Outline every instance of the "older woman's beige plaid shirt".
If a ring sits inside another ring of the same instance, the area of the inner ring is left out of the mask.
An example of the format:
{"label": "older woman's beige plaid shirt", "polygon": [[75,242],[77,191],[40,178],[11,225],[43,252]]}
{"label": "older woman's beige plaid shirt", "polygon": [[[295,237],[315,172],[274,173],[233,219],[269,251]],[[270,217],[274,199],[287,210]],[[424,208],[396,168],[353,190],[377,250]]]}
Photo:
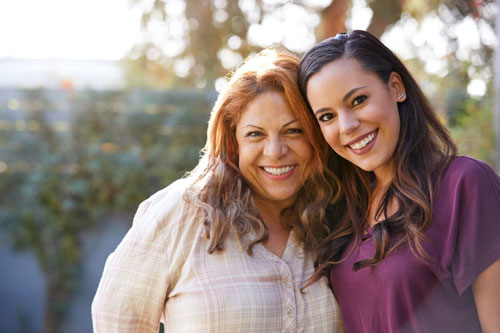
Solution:
{"label": "older woman's beige plaid shirt", "polygon": [[312,254],[305,253],[297,242],[292,231],[282,258],[271,253],[261,244],[255,246],[253,257],[247,254],[243,245],[245,241],[232,234],[227,238],[224,250],[211,254],[207,254],[207,241],[202,235],[201,223],[193,212],[193,207],[183,202],[182,195],[189,181],[184,179],[174,183],[142,203],[134,219],[133,226],[114,252],[108,258],[92,307],[92,318],[95,332],[158,332],[160,320],[164,322],[166,332],[293,332],[301,331],[322,332],[337,332],[342,327],[337,303],[324,279],[300,291],[304,281],[313,273]]}

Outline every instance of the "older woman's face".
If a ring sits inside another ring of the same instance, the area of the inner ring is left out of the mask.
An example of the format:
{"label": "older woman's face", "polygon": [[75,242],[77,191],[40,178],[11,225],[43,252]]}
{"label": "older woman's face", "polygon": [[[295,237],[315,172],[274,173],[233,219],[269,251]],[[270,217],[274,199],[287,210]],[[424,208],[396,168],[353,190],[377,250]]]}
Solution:
{"label": "older woman's face", "polygon": [[301,126],[287,103],[280,93],[274,92],[265,92],[254,98],[243,113],[236,127],[236,137],[238,145],[239,159],[239,167],[243,176],[254,192],[255,200],[261,200],[269,202],[274,202],[284,207],[290,206],[295,200],[298,192],[303,183],[307,173],[305,169],[307,164],[312,158],[312,148],[306,139]]}

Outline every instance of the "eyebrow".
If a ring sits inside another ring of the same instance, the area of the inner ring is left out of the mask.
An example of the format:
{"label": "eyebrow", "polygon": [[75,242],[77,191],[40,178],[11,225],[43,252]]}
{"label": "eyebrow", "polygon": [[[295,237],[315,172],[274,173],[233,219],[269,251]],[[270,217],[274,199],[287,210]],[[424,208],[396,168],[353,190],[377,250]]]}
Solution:
{"label": "eyebrow", "polygon": [[[344,103],[352,94],[361,89],[366,88],[366,86],[362,86],[351,89],[349,92],[348,91],[342,99]],[[328,107],[324,107],[326,108],[321,108],[315,111],[314,114],[316,115],[323,112],[330,110],[332,109]]]}
{"label": "eyebrow", "polygon": [[[281,127],[284,128],[293,123],[299,120],[296,119],[294,119],[286,123]],[[243,127],[252,127],[262,130],[264,130],[264,128],[254,125],[250,124],[248,124]]]}
{"label": "eyebrow", "polygon": [[249,124],[244,126],[245,128],[248,127],[253,127],[258,129],[263,130],[263,128],[255,125],[254,125]]}
{"label": "eyebrow", "polygon": [[344,103],[349,97],[357,91],[361,89],[366,88],[366,86],[359,86],[361,87],[358,87],[351,89],[343,98]]}

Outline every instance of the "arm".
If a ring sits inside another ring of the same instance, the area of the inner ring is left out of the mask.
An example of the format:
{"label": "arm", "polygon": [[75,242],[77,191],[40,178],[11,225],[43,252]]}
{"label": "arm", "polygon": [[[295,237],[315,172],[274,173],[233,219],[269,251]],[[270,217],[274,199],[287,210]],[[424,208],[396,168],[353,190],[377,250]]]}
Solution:
{"label": "arm", "polygon": [[500,259],[498,259],[490,266],[480,274],[473,284],[472,288],[480,322],[483,332],[500,332]]}
{"label": "arm", "polygon": [[484,332],[500,332],[500,188],[500,178],[490,166],[480,161],[469,159],[463,169],[463,181],[461,193],[461,204],[459,230],[457,239],[459,246],[458,251],[460,264],[461,268],[455,271],[462,277],[460,293],[464,292],[466,288],[471,287],[481,327]]}
{"label": "arm", "polygon": [[158,192],[141,204],[134,218],[132,227],[114,252],[109,257],[105,265],[103,274],[96,294],[92,304],[92,316],[94,332],[158,332],[162,315],[165,309],[169,290],[174,284],[196,235],[196,229],[197,225],[195,215],[182,198],[185,188],[189,184],[187,180],[183,179],[174,182],[166,188]]}
{"label": "arm", "polygon": [[160,225],[148,212],[149,201],[145,201],[140,207],[134,219],[134,224],[117,248],[109,257],[106,262],[103,274],[96,294],[92,304],[92,316],[94,332],[158,332],[162,312],[166,296],[166,291],[168,276],[168,268],[166,256],[163,252],[163,242]]}

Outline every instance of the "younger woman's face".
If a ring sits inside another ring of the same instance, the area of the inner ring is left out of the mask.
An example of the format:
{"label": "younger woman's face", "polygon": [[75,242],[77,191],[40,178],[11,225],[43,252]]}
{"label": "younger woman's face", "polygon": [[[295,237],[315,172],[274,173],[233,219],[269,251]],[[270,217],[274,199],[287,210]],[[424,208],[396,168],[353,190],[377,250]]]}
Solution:
{"label": "younger woman's face", "polygon": [[399,75],[393,71],[387,84],[383,83],[376,74],[363,69],[356,59],[338,59],[326,65],[309,79],[307,86],[307,96],[316,119],[326,140],[337,154],[366,171],[374,171],[378,179],[392,179],[392,162],[395,149],[398,142],[400,127],[400,121],[397,103],[405,100],[404,86]]}

